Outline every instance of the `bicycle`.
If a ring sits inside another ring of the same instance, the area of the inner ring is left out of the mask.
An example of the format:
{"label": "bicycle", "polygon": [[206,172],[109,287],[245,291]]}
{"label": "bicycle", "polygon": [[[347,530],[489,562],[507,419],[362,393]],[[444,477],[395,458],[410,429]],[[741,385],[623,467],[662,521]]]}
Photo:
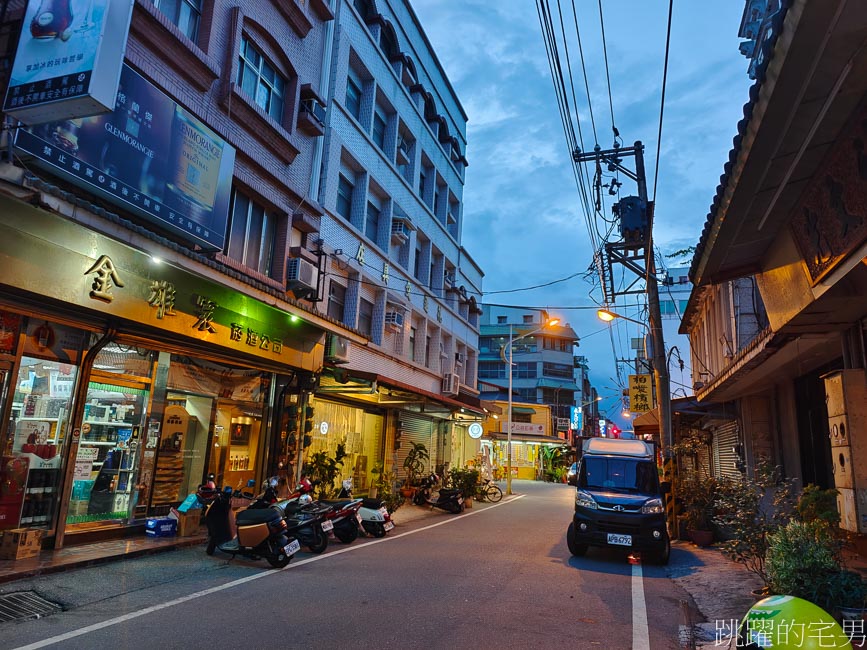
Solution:
{"label": "bicycle", "polygon": [[493,483],[490,479],[486,479],[481,483],[476,486],[475,498],[479,500],[480,502],[489,501],[493,503],[499,502],[503,497],[503,493],[500,487]]}

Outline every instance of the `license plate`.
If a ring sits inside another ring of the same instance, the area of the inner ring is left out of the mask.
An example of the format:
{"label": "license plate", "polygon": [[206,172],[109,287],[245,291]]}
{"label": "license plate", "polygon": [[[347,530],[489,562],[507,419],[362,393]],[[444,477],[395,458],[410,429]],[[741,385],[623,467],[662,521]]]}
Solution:
{"label": "license plate", "polygon": [[324,520],[326,521],[323,521],[321,526],[323,531],[327,532],[332,530],[334,526],[333,527],[333,523],[329,520]]}
{"label": "license plate", "polygon": [[389,531],[394,528],[394,523],[392,522],[385,522],[383,526],[386,531]]}
{"label": "license plate", "polygon": [[284,546],[283,551],[288,555],[293,555],[298,552],[299,552],[301,548],[300,544],[297,540],[293,540],[288,544]]}
{"label": "license plate", "polygon": [[462,497],[458,497],[457,500],[458,503],[461,504],[463,503],[464,499]]}
{"label": "license plate", "polygon": [[608,544],[617,545],[628,546],[632,545],[632,535],[616,534],[607,534],[607,540]]}

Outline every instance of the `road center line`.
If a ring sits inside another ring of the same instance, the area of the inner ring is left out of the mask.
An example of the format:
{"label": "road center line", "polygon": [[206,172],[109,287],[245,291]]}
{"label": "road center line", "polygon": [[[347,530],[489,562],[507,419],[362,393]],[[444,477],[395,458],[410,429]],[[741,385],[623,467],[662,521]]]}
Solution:
{"label": "road center line", "polygon": [[482,509],[464,513],[421,528],[394,535],[372,540],[364,544],[348,546],[344,548],[291,563],[282,569],[272,569],[197,592],[97,623],[20,647],[15,650],[30,650],[50,646],[140,617],[225,590],[304,565],[341,554],[369,547],[374,544],[391,541],[410,535],[415,534],[502,506],[524,497],[525,495],[516,495],[512,498]]}
{"label": "road center line", "polygon": [[632,591],[632,608],[633,616],[632,621],[633,635],[632,650],[649,650],[650,646],[646,605],[643,584],[643,574],[640,562],[632,565],[632,579],[631,583]]}

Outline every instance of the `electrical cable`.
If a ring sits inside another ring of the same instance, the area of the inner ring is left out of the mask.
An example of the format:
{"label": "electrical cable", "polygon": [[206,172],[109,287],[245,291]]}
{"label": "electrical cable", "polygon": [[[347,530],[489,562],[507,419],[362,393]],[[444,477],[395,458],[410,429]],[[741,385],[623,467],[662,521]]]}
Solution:
{"label": "electrical cable", "polygon": [[669,0],[669,8],[666,37],[666,42],[662,85],[657,143],[657,151],[655,165],[652,200],[655,204],[659,166],[661,151],[661,140],[663,125],[663,121],[668,64],[669,58],[672,16],[673,8],[673,0]]}
{"label": "electrical cable", "polygon": [[613,97],[611,85],[608,59],[607,54],[607,47],[604,24],[602,5],[602,0],[598,0],[598,4],[604,57],[607,84],[608,88],[609,106],[610,110],[612,131],[614,136],[615,142],[620,138],[618,129],[616,128],[614,115],[613,102]]}

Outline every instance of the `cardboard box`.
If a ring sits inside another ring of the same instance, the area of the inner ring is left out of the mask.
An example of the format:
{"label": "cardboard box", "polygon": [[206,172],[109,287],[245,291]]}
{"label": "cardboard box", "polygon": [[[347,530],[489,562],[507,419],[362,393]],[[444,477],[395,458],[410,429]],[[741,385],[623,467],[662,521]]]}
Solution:
{"label": "cardboard box", "polygon": [[192,509],[185,513],[178,513],[178,525],[177,523],[178,536],[183,537],[188,537],[197,535],[200,530],[202,513],[202,509]]}
{"label": "cardboard box", "polygon": [[176,535],[178,520],[170,517],[164,518],[149,518],[146,522],[146,535],[153,537],[170,537]]}
{"label": "cardboard box", "polygon": [[36,529],[21,528],[4,530],[0,544],[0,559],[10,559],[15,560],[34,557],[38,556],[41,550],[41,538],[44,531]]}

